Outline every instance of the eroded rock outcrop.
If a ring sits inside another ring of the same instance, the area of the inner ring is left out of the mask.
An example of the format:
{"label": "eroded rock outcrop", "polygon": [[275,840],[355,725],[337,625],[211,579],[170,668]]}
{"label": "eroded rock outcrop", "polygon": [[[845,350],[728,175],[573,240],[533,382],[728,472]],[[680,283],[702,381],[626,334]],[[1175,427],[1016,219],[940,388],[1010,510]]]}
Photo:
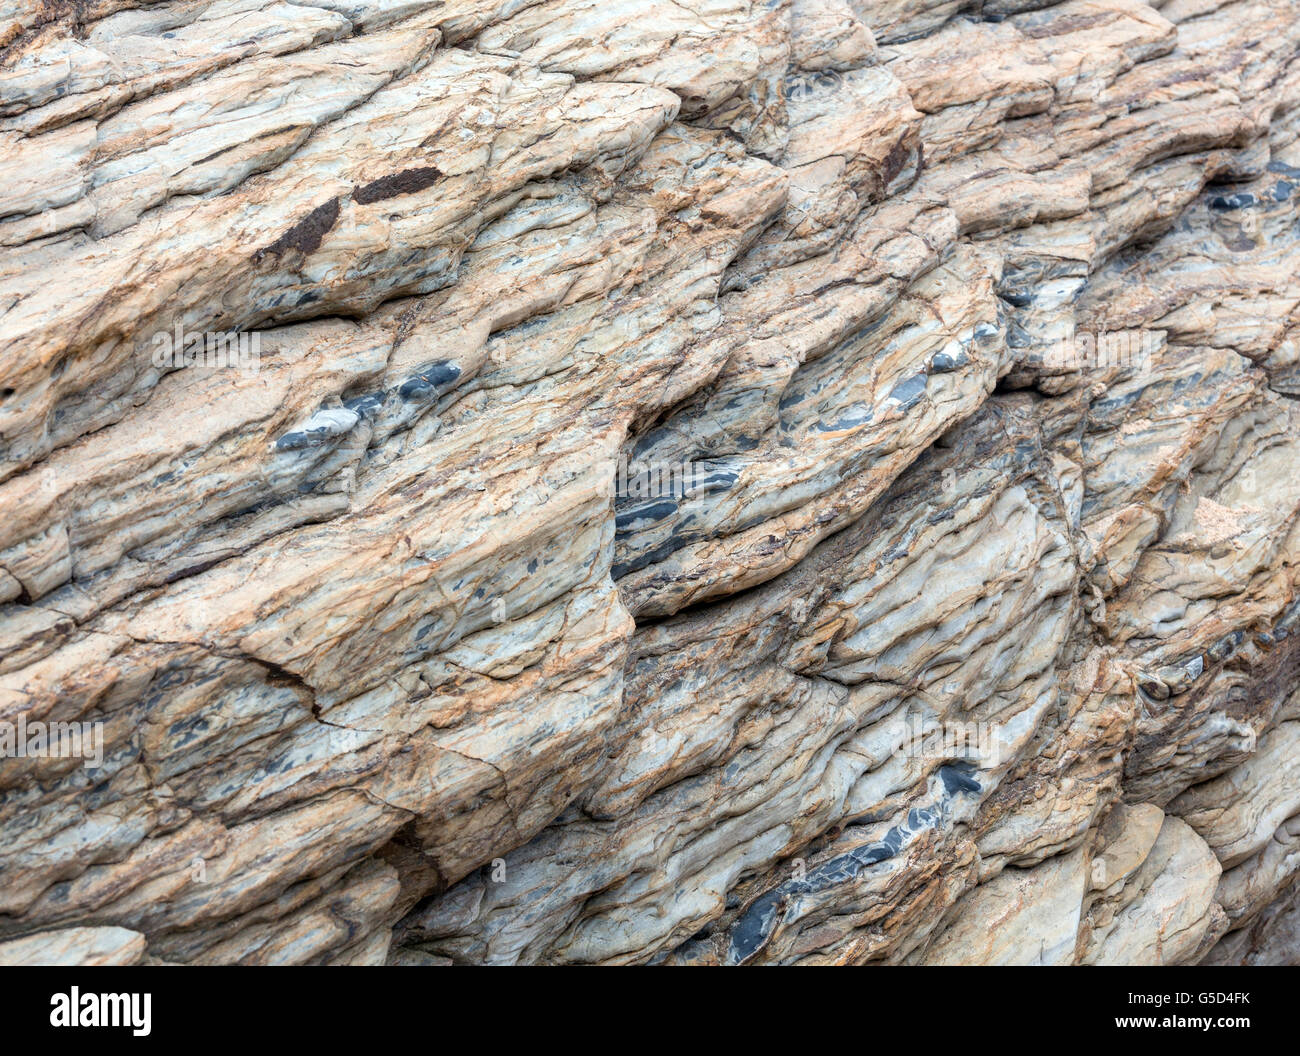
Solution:
{"label": "eroded rock outcrop", "polygon": [[1297,958],[1300,813],[1300,13],[1294,0],[763,0],[11,0],[0,7],[0,724],[0,961],[24,963],[1273,963]]}

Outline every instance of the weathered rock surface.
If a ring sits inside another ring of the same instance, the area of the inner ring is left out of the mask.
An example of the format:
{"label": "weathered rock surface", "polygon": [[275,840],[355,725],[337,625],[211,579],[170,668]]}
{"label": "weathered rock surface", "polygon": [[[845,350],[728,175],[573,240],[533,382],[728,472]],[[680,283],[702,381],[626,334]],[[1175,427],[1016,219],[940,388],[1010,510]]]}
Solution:
{"label": "weathered rock surface", "polygon": [[[1281,964],[1300,951],[1300,9],[1295,0],[345,0],[0,0],[0,906],[0,963]],[[261,342],[257,360],[231,366],[158,355],[188,335],[237,332]],[[74,723],[103,749],[95,760],[29,740],[48,723]]]}

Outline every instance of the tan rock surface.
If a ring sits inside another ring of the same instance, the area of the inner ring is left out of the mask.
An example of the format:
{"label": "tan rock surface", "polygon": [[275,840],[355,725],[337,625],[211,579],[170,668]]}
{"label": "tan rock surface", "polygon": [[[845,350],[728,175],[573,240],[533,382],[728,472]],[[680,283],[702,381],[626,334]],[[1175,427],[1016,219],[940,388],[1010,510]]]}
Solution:
{"label": "tan rock surface", "polygon": [[[619,0],[101,0],[68,6],[0,5],[0,961],[78,963],[1269,963],[1295,957],[1300,679],[1300,25],[1293,0],[1145,4],[1140,0]],[[238,332],[259,354],[241,365],[185,364],[161,353],[186,335]],[[78,724],[78,753],[44,750],[33,729]]]}

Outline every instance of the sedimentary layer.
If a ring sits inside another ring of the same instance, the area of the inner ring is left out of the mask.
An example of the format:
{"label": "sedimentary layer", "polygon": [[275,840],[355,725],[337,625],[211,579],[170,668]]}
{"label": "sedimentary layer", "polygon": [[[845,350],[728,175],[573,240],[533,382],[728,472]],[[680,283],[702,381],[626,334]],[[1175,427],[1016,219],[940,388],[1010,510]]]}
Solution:
{"label": "sedimentary layer", "polygon": [[[0,730],[0,961],[18,963],[1272,964],[1300,959],[1295,891],[1300,862],[1300,12],[1295,0],[169,0],[0,0]],[[240,361],[171,356],[188,335],[226,335]],[[99,759],[52,751],[55,722],[101,740]]]}

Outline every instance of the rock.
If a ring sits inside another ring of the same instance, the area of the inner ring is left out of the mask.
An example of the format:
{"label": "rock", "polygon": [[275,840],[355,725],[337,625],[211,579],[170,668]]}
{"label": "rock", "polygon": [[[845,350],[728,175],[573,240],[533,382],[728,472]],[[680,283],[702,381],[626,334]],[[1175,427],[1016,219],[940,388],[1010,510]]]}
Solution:
{"label": "rock", "polygon": [[1008,868],[970,893],[957,907],[957,916],[919,963],[930,965],[1068,965],[1074,963],[1082,902],[1088,879],[1087,863],[1082,849],[1054,857],[1027,870]]}
{"label": "rock", "polygon": [[1264,848],[1279,826],[1300,811],[1300,761],[1297,757],[1297,748],[1300,744],[1300,722],[1285,722],[1270,730],[1262,737],[1253,756],[1223,776],[1187,790],[1170,804],[1170,809],[1181,815],[1208,842],[1225,866],[1233,867]]}
{"label": "rock", "polygon": [[[1227,919],[1214,897],[1222,866],[1213,853],[1189,826],[1175,817],[1166,816],[1139,867],[1116,883],[1108,869],[1101,875],[1112,885],[1090,909],[1090,933],[1079,961],[1086,964],[1133,965],[1177,964],[1195,960],[1226,930]],[[1142,822],[1133,820],[1121,834],[1119,841],[1132,840],[1128,830]],[[1109,856],[1100,860],[1109,864]]]}
{"label": "rock", "polygon": [[76,927],[53,931],[40,932],[0,943],[0,964],[11,966],[76,966],[129,965],[139,963],[145,950],[146,940],[142,934],[119,927]]}
{"label": "rock", "polygon": [[1273,965],[1295,965],[1298,960],[1296,953],[1297,945],[1300,940],[1300,913],[1297,906],[1296,889],[1294,884],[1283,896],[1276,898],[1268,908],[1256,916],[1249,927],[1234,931],[1213,948],[1201,962],[1208,965],[1266,966]]}
{"label": "rock", "polygon": [[1138,0],[618,0],[165,0],[0,9],[0,961],[19,963],[467,964],[1277,963],[1295,959],[1300,795],[1293,770],[1300,710],[1300,286],[1300,30],[1291,0],[1148,4]]}

